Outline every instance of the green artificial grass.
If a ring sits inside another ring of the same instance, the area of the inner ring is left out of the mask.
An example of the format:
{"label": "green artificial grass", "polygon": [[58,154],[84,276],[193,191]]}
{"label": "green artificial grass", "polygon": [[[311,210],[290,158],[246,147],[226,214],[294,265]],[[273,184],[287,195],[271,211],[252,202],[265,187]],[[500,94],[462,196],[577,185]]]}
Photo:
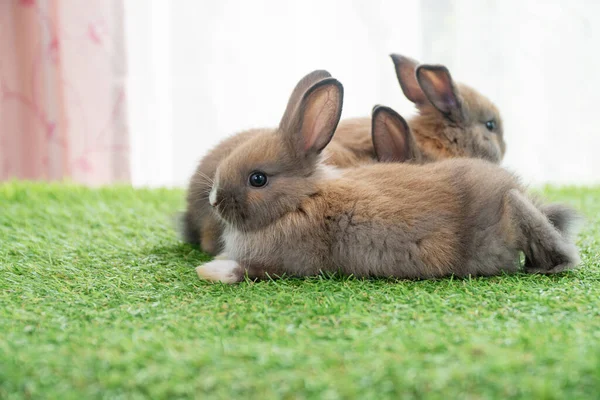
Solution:
{"label": "green artificial grass", "polygon": [[422,281],[360,280],[346,278],[291,279],[234,285],[208,284],[198,280],[193,268],[209,258],[177,239],[169,217],[183,206],[182,190],[136,190],[124,187],[93,190],[77,186],[22,183],[0,184],[0,399],[35,398],[78,399],[89,398],[287,398],[292,399],[481,398],[574,399],[600,397],[600,261],[598,255],[600,235],[600,188],[545,189],[546,198],[569,202],[589,217],[578,240],[584,264],[577,270],[551,277],[520,275],[481,279]]}

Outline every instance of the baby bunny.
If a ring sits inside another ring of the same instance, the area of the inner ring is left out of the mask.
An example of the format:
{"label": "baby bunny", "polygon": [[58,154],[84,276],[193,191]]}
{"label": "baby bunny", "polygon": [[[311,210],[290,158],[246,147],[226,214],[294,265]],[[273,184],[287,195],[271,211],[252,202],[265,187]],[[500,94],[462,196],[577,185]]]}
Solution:
{"label": "baby bunny", "polygon": [[[275,130],[271,129],[254,129],[239,133],[222,141],[202,159],[190,182],[187,198],[187,209],[182,219],[184,237],[187,242],[201,245],[202,250],[212,255],[218,254],[222,249],[221,237],[223,228],[210,206],[208,199],[208,195],[212,186],[215,173],[218,164],[235,149],[256,135],[267,134]],[[352,144],[353,140],[349,140],[350,148],[338,143],[331,143],[325,154],[325,163],[343,168],[371,161],[372,150],[367,154],[354,151]],[[300,99],[310,86],[323,79],[332,77],[326,70],[316,70],[303,77],[295,87],[289,99],[284,115],[284,120],[288,120],[290,115],[294,113]],[[366,141],[370,143],[370,134],[365,135]]]}
{"label": "baby bunny", "polygon": [[[420,155],[416,149],[418,148],[407,124],[403,118],[390,108],[382,106],[376,106],[373,110],[373,118],[372,139],[377,159],[382,162],[403,162],[406,160],[416,160],[418,163]],[[580,215],[574,210],[569,207],[562,204],[539,204],[539,209],[548,219],[551,224],[569,241],[573,241],[576,235],[582,219]],[[526,267],[530,264],[530,260],[526,258],[525,263]]]}
{"label": "baby bunny", "polygon": [[398,54],[391,54],[394,63],[397,77],[404,94],[418,109],[418,114],[408,122],[425,159],[438,160],[453,157],[462,157],[479,158],[498,163],[502,160],[506,148],[503,136],[502,120],[499,111],[492,102],[472,88],[461,83],[455,84],[447,68],[441,65],[419,65],[416,61]]}
{"label": "baby bunny", "polygon": [[[218,166],[209,201],[225,224],[225,252],[231,258],[216,260],[197,267],[199,278],[235,284],[247,276],[252,279],[282,276],[312,276],[321,272],[339,272],[361,277],[431,278],[448,276],[491,275],[518,271],[520,250],[527,256],[526,272],[553,273],[571,268],[578,263],[578,250],[568,236],[560,233],[532,200],[527,197],[514,175],[486,161],[460,158],[422,165],[406,163],[380,163],[331,172],[321,161],[321,154],[333,136],[342,109],[343,87],[336,79],[328,78],[316,83],[304,94],[294,112],[284,116],[278,130],[257,134],[238,147]],[[400,116],[388,108],[376,107],[373,113],[373,137],[403,135],[405,143],[410,143],[408,127]],[[394,146],[398,138],[391,138]]]}
{"label": "baby bunny", "polygon": [[[465,85],[454,85],[446,67],[425,65],[417,67],[416,61],[397,55],[392,55],[399,81],[404,92],[418,107],[420,114],[410,120],[417,145],[407,154],[394,153],[394,161],[420,163],[455,157],[477,157],[500,163],[506,147],[502,137],[502,124],[498,111],[490,101]],[[242,143],[266,129],[255,129],[239,133],[223,141],[202,160],[190,182],[187,200],[187,209],[182,220],[185,241],[201,245],[202,250],[212,255],[220,253],[222,249],[222,226],[208,205],[208,196],[218,163]],[[377,158],[371,137],[371,118],[357,118],[343,121],[338,125],[337,133],[325,151],[325,163],[342,168],[352,167],[370,163]],[[307,75],[298,83],[289,100],[285,114],[291,113],[302,95],[311,84],[331,76],[327,71],[317,70]]]}
{"label": "baby bunny", "polygon": [[[440,65],[419,65],[416,61],[401,55],[391,54],[398,80],[405,96],[416,105],[419,113],[408,121],[418,147],[414,150],[421,153],[420,160],[396,160],[400,161],[427,162],[459,157],[480,158],[499,164],[504,156],[506,146],[503,137],[502,122],[499,111],[493,103],[475,90],[464,84],[455,84],[447,68]],[[353,150],[357,154],[368,154],[373,152],[372,144],[367,140],[371,130],[371,122],[369,118],[357,118],[342,121],[339,125],[334,141]]]}

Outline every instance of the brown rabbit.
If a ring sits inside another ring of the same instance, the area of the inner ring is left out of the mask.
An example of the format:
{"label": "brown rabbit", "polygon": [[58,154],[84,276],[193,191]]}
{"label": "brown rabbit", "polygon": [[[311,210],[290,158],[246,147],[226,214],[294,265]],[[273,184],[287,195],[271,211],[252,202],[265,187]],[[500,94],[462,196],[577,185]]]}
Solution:
{"label": "brown rabbit", "polygon": [[[372,139],[377,159],[381,162],[405,162],[406,160],[420,162],[420,154],[414,138],[405,120],[398,114],[390,108],[382,106],[375,106],[373,110],[372,129]],[[548,219],[553,226],[569,241],[573,241],[577,230],[582,220],[581,216],[571,208],[561,204],[553,204],[545,205],[539,204],[540,210]],[[526,258],[525,262],[526,268],[529,264],[530,260]]]}
{"label": "brown rabbit", "polygon": [[[416,105],[419,113],[408,121],[422,157],[418,162],[428,162],[458,157],[479,158],[498,163],[502,160],[506,148],[503,136],[502,122],[499,111],[493,103],[475,90],[464,84],[455,84],[447,68],[440,65],[419,65],[416,61],[402,55],[392,54],[398,80],[405,96]],[[334,141],[350,149],[355,153],[374,156],[374,150],[368,138],[371,131],[371,118],[355,118],[340,122]]]}
{"label": "brown rabbit", "polygon": [[[332,77],[316,82],[303,96],[293,113],[284,115],[278,130],[257,134],[238,147],[218,166],[210,196],[210,203],[224,223],[225,252],[231,258],[212,261],[197,268],[198,275],[203,279],[232,283],[241,281],[246,274],[251,280],[285,275],[300,276],[316,275],[321,271],[352,274],[358,277],[430,278],[447,276],[488,275],[518,271],[519,250],[525,252],[528,262],[525,266],[527,272],[555,273],[572,267],[578,263],[578,250],[567,234],[561,234],[535,204],[524,194],[524,190],[513,175],[487,161],[472,159],[454,159],[423,165],[404,163],[380,163],[342,170],[327,169],[321,161],[321,154],[332,138],[341,113],[343,98],[343,86]],[[388,109],[377,107],[373,112],[373,137],[397,134],[410,135],[402,118]],[[569,226],[570,221],[563,220],[563,227]]]}
{"label": "brown rabbit", "polygon": [[[254,136],[274,131],[274,129],[254,129],[239,133],[226,139],[219,144],[203,158],[191,180],[188,190],[187,201],[187,209],[183,216],[183,233],[186,241],[195,244],[200,244],[202,250],[212,255],[218,254],[222,249],[221,237],[223,228],[210,206],[208,199],[208,195],[211,189],[217,165],[236,148]],[[357,165],[371,161],[372,151],[368,154],[363,154],[354,151],[352,146],[346,147],[335,141],[330,145],[325,153],[325,163],[343,168]],[[315,83],[331,76],[326,70],[316,70],[307,75],[299,81],[291,95],[284,113],[286,120],[294,112],[300,99],[308,88]],[[365,137],[370,143],[370,132]]]}
{"label": "brown rabbit", "polygon": [[[396,151],[394,161],[420,163],[456,157],[467,157],[480,158],[499,163],[504,155],[505,147],[502,135],[502,123],[498,110],[490,101],[466,85],[455,85],[447,69],[443,66],[417,65],[416,61],[400,55],[392,55],[399,81],[405,95],[418,106],[419,114],[409,121],[417,144],[411,151],[411,158]],[[184,234],[186,241],[200,245],[203,251],[215,255],[221,251],[222,226],[211,211],[207,200],[217,164],[236,147],[264,129],[257,129],[240,133],[223,141],[202,160],[191,180],[188,192],[188,206],[183,220]],[[377,157],[371,138],[371,118],[357,118],[343,121],[339,124],[335,137],[326,150],[326,163],[343,168],[369,163]],[[298,83],[289,100],[286,113],[290,113],[300,97],[311,83],[331,76],[327,71],[318,70],[309,74]]]}

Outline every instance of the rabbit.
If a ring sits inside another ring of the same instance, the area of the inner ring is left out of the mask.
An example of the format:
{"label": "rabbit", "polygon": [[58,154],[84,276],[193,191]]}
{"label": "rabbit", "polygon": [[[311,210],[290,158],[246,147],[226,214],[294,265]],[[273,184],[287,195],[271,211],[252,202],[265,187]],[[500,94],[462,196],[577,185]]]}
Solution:
{"label": "rabbit", "polygon": [[[273,129],[251,129],[237,134],[224,140],[208,153],[201,161],[190,181],[187,197],[187,209],[183,214],[181,219],[183,236],[186,242],[199,245],[203,251],[211,255],[218,255],[222,249],[221,237],[222,231],[222,225],[215,215],[208,202],[208,194],[211,188],[215,172],[220,161],[230,154],[236,148],[255,136],[274,131]],[[355,151],[350,139],[348,147],[338,142],[331,143],[325,154],[325,163],[343,168],[354,166],[372,161],[372,153],[363,153]],[[331,77],[330,73],[324,70],[315,70],[301,79],[294,89],[289,99],[284,115],[292,114],[300,98],[309,87],[320,80]],[[370,142],[370,132],[364,136]]]}
{"label": "rabbit", "polygon": [[[447,68],[441,65],[420,65],[413,59],[393,53],[391,56],[401,88],[406,97],[417,106],[418,114],[407,122],[417,143],[421,156],[418,160],[403,160],[423,163],[458,157],[479,158],[496,163],[501,163],[507,147],[503,137],[503,126],[501,117],[497,108],[492,102],[475,90],[464,84],[455,84]],[[368,138],[371,128],[371,118],[354,118],[340,122],[334,141],[353,149],[356,154],[369,154],[375,158],[374,150]]]}
{"label": "rabbit", "polygon": [[[373,110],[373,118],[372,139],[377,159],[381,162],[404,162],[404,160],[415,160],[419,162],[420,153],[415,140],[405,120],[391,108],[377,105]],[[545,205],[533,198],[532,200],[538,203],[540,210],[548,219],[555,229],[569,241],[574,241],[577,232],[581,226],[583,219],[581,215],[569,207],[562,204],[551,204]],[[525,266],[529,266],[530,260],[526,257]]]}
{"label": "rabbit", "polygon": [[[396,162],[424,163],[452,157],[477,157],[500,163],[505,151],[505,146],[502,136],[502,122],[496,107],[486,98],[464,85],[455,86],[446,67],[422,65],[418,67],[416,61],[399,55],[392,55],[399,81],[406,96],[417,104],[420,114],[410,120],[418,146],[413,149],[411,158],[394,158]],[[218,163],[236,147],[266,129],[254,129],[237,134],[225,140],[207,154],[200,163],[190,182],[187,199],[187,209],[182,219],[184,241],[199,245],[203,251],[214,256],[222,251],[222,225],[211,211],[207,198]],[[326,163],[343,168],[371,163],[378,158],[371,140],[371,118],[353,118],[339,123],[337,132],[326,151]],[[297,85],[288,102],[286,113],[291,112],[298,99],[310,84],[331,76],[326,70],[316,70],[304,77]],[[448,114],[442,110],[451,108],[452,112]],[[492,128],[493,133],[484,130]],[[490,128],[482,128],[489,123]]]}
{"label": "rabbit", "polygon": [[[358,277],[389,277],[407,279],[423,279],[450,276],[487,276],[518,271],[520,250],[527,256],[525,271],[531,273],[556,273],[576,266],[580,260],[574,243],[555,228],[536,202],[529,198],[516,177],[491,162],[478,159],[457,158],[425,164],[383,162],[346,169],[330,169],[322,161],[323,151],[330,142],[340,118],[343,101],[343,87],[335,78],[327,78],[315,83],[303,95],[293,113],[284,115],[278,129],[256,135],[238,147],[219,164],[208,200],[225,226],[224,233],[225,252],[229,258],[211,261],[196,268],[197,274],[202,279],[227,283],[241,282],[245,276],[253,280],[287,276],[312,276],[322,272],[337,272]],[[405,136],[404,142],[409,143],[407,125],[399,115],[387,108],[377,107],[373,111],[372,138],[399,133]],[[563,220],[565,227],[572,221]]]}
{"label": "rabbit", "polygon": [[[455,86],[446,67],[425,65],[417,66],[417,61],[398,55],[392,55],[399,81],[406,96],[418,106],[420,114],[410,120],[417,146],[413,150],[410,157],[396,153],[395,162],[423,163],[454,157],[477,157],[500,163],[506,147],[502,137],[502,122],[496,107],[483,96],[464,85]],[[190,243],[199,244],[202,250],[215,256],[222,251],[222,226],[211,210],[207,198],[218,163],[238,146],[266,129],[255,129],[239,133],[223,141],[201,161],[189,185],[187,200],[187,209],[182,218],[184,239]],[[347,168],[379,160],[371,139],[371,118],[355,118],[343,121],[339,124],[336,134],[326,150],[326,163],[342,168]],[[288,102],[286,113],[290,113],[300,97],[311,83],[331,76],[327,71],[317,70],[304,77],[297,85]],[[493,134],[487,131],[492,128]],[[483,127],[489,123],[489,128]]]}

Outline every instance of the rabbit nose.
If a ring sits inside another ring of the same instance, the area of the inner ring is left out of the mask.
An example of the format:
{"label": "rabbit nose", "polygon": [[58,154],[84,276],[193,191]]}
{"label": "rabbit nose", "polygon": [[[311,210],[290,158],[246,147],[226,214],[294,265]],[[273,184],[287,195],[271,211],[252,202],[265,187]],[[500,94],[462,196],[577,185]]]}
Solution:
{"label": "rabbit nose", "polygon": [[209,202],[212,207],[215,207],[217,202],[217,192],[214,188],[210,193],[209,196]]}

